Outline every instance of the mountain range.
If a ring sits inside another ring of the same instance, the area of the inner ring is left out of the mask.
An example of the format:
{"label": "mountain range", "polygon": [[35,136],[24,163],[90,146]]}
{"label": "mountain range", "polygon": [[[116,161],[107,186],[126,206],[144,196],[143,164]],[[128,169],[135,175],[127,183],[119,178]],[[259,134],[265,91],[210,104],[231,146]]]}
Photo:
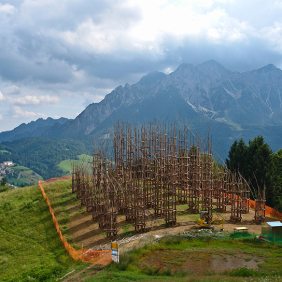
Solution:
{"label": "mountain range", "polygon": [[228,70],[214,60],[210,60],[199,65],[182,64],[173,72],[169,74],[158,72],[150,73],[141,78],[139,82],[131,85],[119,86],[106,96],[101,102],[91,104],[73,120],[64,119],[54,120],[49,118],[45,120],[40,119],[27,125],[23,124],[11,131],[0,133],[0,142],[32,136],[83,139],[93,135],[100,136],[107,134],[113,126],[113,121],[122,120],[134,123],[156,120],[187,124],[194,133],[202,133],[209,130],[213,137],[213,144],[215,149],[220,155],[225,156],[234,140],[242,137],[247,140],[261,134],[274,151],[282,147],[282,70],[270,64],[259,69],[241,73]]}

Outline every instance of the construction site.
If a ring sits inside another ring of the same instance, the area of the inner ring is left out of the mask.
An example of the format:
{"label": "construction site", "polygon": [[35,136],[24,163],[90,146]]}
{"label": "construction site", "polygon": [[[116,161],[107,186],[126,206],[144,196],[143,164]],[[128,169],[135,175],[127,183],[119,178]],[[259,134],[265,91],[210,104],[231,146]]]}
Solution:
{"label": "construction site", "polygon": [[[118,122],[115,126],[113,135],[112,146],[101,146],[94,148],[92,173],[86,172],[83,166],[73,165],[72,174],[72,192],[76,194],[92,219],[93,224],[97,224],[100,230],[106,233],[106,237],[112,240],[118,236],[123,226],[128,226],[136,233],[142,233],[150,230],[159,229],[157,225],[177,229],[183,225],[190,228],[202,228],[209,229],[219,222],[222,231],[228,222],[238,226],[244,222],[243,218],[247,218],[248,223],[255,225],[265,221],[265,191],[251,191],[247,181],[237,173],[232,173],[225,167],[215,162],[212,152],[212,139],[207,132],[203,137],[193,134],[187,126],[180,127],[175,125],[161,124],[156,122],[139,126],[134,126]],[[250,200],[250,192],[254,195],[254,201]],[[250,215],[250,205],[253,209]],[[190,216],[190,221],[184,215]],[[113,148],[110,153],[108,148]]]}

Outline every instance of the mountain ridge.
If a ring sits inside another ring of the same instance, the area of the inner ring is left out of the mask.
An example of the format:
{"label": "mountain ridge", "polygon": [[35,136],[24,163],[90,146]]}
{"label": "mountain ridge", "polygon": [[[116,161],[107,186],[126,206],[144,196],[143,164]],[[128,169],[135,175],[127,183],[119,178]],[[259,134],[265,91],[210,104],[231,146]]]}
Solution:
{"label": "mountain ridge", "polygon": [[[230,71],[214,60],[210,60],[196,66],[186,63],[181,65],[173,72],[166,74],[159,72],[152,72],[142,77],[137,83],[130,85],[118,86],[101,101],[89,105],[73,120],[68,120],[63,123],[56,123],[40,132],[40,136],[47,137],[70,138],[82,138],[92,135],[99,135],[98,132],[112,126],[112,122],[121,119],[138,123],[158,119],[166,119],[171,122],[176,121],[182,123],[187,122],[196,132],[201,131],[205,124],[209,124],[213,128],[216,135],[221,136],[229,143],[236,138],[252,136],[256,133],[260,134],[267,131],[269,127],[282,128],[282,70],[270,64],[258,69],[241,73]],[[269,136],[270,143],[276,143],[281,140],[271,140],[271,136]],[[220,133],[225,130],[225,134]]]}
{"label": "mountain ridge", "polygon": [[12,130],[8,131],[4,131],[0,133],[0,142],[11,141],[27,137],[38,137],[42,135],[46,130],[56,124],[56,123],[63,124],[68,121],[69,121],[69,119],[62,117],[58,119],[54,119],[50,117],[49,117],[45,120],[42,118],[37,119],[36,121],[32,121],[29,123],[23,123],[21,124],[17,127]]}

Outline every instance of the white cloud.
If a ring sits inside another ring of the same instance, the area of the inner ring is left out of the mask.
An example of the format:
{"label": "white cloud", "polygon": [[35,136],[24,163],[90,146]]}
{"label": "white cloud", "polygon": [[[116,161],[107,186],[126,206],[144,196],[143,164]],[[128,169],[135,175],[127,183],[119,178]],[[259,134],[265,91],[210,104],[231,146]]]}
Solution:
{"label": "white cloud", "polygon": [[81,49],[91,53],[94,52],[100,54],[107,54],[121,48],[125,48],[128,43],[129,43],[126,30],[129,28],[125,27],[120,28],[120,25],[116,24],[109,16],[107,25],[104,21],[101,25],[96,23],[91,19],[89,19],[79,24],[75,31],[65,31],[60,33],[60,37],[68,44],[81,47]]}
{"label": "white cloud", "polygon": [[38,116],[42,117],[45,117],[46,115],[42,113],[38,113],[26,111],[22,110],[19,106],[15,106],[12,108],[13,114],[12,118],[29,118],[40,117]]}
{"label": "white cloud", "polygon": [[4,5],[0,3],[0,12],[6,13],[7,14],[11,14],[15,13],[16,9],[13,5],[8,4],[4,4]]}
{"label": "white cloud", "polygon": [[281,53],[282,53],[282,23],[275,21],[272,26],[263,28],[260,33],[260,37],[263,38],[267,38],[270,43],[273,47],[275,49]]}
{"label": "white cloud", "polygon": [[6,100],[6,98],[0,90],[0,101],[2,101]]}
{"label": "white cloud", "polygon": [[56,96],[44,95],[46,96],[40,96],[40,102],[42,103],[46,103],[53,104],[59,102],[59,98]]}
{"label": "white cloud", "polygon": [[3,118],[1,114],[0,115],[0,120],[3,120]]}
{"label": "white cloud", "polygon": [[6,99],[1,91],[0,92],[0,101],[2,101]]}
{"label": "white cloud", "polygon": [[[163,45],[168,35],[175,41],[174,44],[182,45],[184,41],[188,38],[192,40],[203,38],[213,43],[238,42],[245,40],[250,35],[254,34],[256,30],[246,20],[237,18],[236,15],[231,15],[225,8],[234,2],[230,0],[200,0],[167,1],[157,0],[144,0],[142,1],[136,0],[134,1],[127,1],[126,4],[119,4],[115,5],[115,9],[109,9],[100,15],[99,21],[95,21],[91,18],[88,18],[78,24],[75,29],[62,31],[58,33],[59,37],[69,46],[78,46],[81,50],[94,54],[113,54],[114,52],[127,51],[129,55],[133,52],[137,56],[139,51],[149,51],[152,58],[163,58]],[[130,19],[129,15],[122,12],[122,8],[126,6],[127,10],[140,16],[134,20]]]}
{"label": "white cloud", "polygon": [[43,104],[53,104],[59,102],[59,98],[56,96],[44,95],[46,96],[34,96],[36,95],[30,96],[32,95],[27,95],[27,96],[16,98],[12,98],[11,101],[13,104],[24,105],[37,105],[42,103]]}
{"label": "white cloud", "polygon": [[19,94],[20,90],[20,87],[15,85],[11,85],[11,86],[6,87],[3,89],[2,90],[3,93],[7,95]]}
{"label": "white cloud", "polygon": [[187,1],[171,2],[164,6],[160,1],[159,5],[153,5],[153,9],[149,2],[145,1],[145,5],[143,1],[139,4],[143,12],[144,19],[137,24],[138,25],[131,30],[131,37],[134,38],[135,42],[139,42],[139,46],[147,46],[147,48],[159,48],[165,35],[170,34],[178,41],[177,44],[181,44],[182,41],[189,37],[193,40],[196,38],[206,38],[207,41],[213,41],[222,43],[225,41],[243,41],[249,33],[252,28],[245,21],[241,21],[227,13],[224,7],[218,6],[213,7],[212,4],[224,1]]}

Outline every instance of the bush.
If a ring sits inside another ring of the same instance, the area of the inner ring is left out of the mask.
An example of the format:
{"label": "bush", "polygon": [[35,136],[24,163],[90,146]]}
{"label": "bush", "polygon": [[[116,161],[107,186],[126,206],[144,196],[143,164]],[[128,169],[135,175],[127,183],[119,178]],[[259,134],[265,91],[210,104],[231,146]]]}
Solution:
{"label": "bush", "polygon": [[179,245],[183,240],[184,239],[180,236],[166,236],[161,239],[161,243],[164,243],[166,245]]}
{"label": "bush", "polygon": [[120,261],[117,265],[117,268],[122,271],[125,271],[130,263],[132,263],[135,259],[135,257],[131,254],[127,254],[127,253],[125,254],[120,257]]}
{"label": "bush", "polygon": [[10,188],[10,187],[6,185],[4,186],[0,186],[0,194],[1,192],[5,192],[11,189]]}
{"label": "bush", "polygon": [[144,273],[151,276],[158,275],[159,275],[159,273],[161,269],[160,265],[159,267],[154,267],[151,265],[146,265],[145,268]]}
{"label": "bush", "polygon": [[60,273],[61,271],[59,266],[53,265],[49,265],[48,267],[40,268],[35,268],[24,273],[23,277],[24,277],[23,281],[33,281],[31,280],[40,281],[45,281],[52,278],[57,277]]}
{"label": "bush", "polygon": [[172,272],[171,268],[168,268],[164,269],[161,273],[162,275],[167,276],[172,276]]}
{"label": "bush", "polygon": [[264,275],[258,272],[258,271],[251,268],[247,268],[246,266],[243,267],[231,270],[229,274],[229,276],[246,277],[261,277]]}
{"label": "bush", "polygon": [[187,271],[183,269],[180,269],[176,271],[175,274],[176,277],[181,277],[182,278],[186,276],[187,276],[188,272]]}

